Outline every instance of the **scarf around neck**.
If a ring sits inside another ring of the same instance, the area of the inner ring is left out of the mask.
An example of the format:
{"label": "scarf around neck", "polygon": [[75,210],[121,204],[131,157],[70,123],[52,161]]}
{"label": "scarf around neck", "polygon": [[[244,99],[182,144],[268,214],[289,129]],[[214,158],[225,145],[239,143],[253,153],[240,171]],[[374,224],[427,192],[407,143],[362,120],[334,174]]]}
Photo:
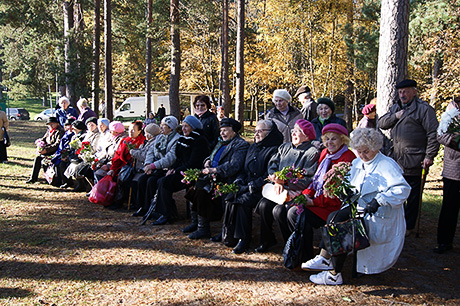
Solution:
{"label": "scarf around neck", "polygon": [[210,160],[213,161],[214,157],[221,147],[224,146],[228,145],[232,140],[236,138],[236,136],[232,138],[226,141],[225,141],[220,137],[218,138],[218,142],[214,149],[213,150],[210,156]]}
{"label": "scarf around neck", "polygon": [[326,173],[330,167],[332,160],[336,160],[340,158],[344,152],[348,151],[348,146],[344,144],[341,149],[340,149],[336,152],[333,154],[326,154],[325,158],[322,160],[313,178],[312,186],[315,191],[315,197],[319,196],[319,195],[323,194],[323,191],[324,177]]}

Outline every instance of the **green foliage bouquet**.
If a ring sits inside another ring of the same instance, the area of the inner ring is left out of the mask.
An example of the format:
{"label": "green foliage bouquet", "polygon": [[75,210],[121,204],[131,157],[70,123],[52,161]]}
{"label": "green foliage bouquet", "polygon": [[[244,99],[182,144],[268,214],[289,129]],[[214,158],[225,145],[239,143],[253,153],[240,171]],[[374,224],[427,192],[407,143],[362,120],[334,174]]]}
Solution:
{"label": "green foliage bouquet", "polygon": [[230,184],[224,183],[226,184],[219,183],[218,185],[217,183],[214,191],[214,195],[213,199],[223,195],[232,193],[235,194],[239,191],[239,186],[235,184]]}
{"label": "green foliage bouquet", "polygon": [[287,166],[285,167],[281,170],[274,173],[274,174],[277,179],[296,184],[300,178],[301,180],[305,175],[305,171],[304,169],[296,168],[295,165],[291,165],[293,166]]}
{"label": "green foliage bouquet", "polygon": [[179,172],[183,175],[183,180],[182,178],[181,182],[186,184],[190,184],[193,182],[197,181],[197,180],[201,173],[201,170],[199,169],[188,169],[184,171]]}

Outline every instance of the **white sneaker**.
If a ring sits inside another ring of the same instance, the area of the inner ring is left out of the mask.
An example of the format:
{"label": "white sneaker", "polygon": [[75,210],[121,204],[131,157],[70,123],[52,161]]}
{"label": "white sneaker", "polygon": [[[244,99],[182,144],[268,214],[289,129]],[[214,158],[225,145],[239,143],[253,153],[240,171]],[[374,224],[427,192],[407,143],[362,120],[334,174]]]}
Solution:
{"label": "white sneaker", "polygon": [[311,275],[309,279],[312,282],[319,285],[339,285],[343,284],[343,281],[341,273],[338,273],[335,275],[328,271],[324,271],[320,273],[315,275]]}
{"label": "white sneaker", "polygon": [[333,265],[332,267],[331,259],[327,259],[320,255],[317,255],[316,257],[304,263],[302,263],[301,268],[304,270],[322,271],[333,270]]}

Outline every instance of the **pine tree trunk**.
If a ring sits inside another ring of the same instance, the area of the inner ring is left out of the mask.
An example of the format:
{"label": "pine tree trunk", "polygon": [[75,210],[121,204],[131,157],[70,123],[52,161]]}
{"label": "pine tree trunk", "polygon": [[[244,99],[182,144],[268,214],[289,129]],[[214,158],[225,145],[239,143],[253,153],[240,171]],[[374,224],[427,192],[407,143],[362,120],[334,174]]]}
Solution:
{"label": "pine tree trunk", "polygon": [[237,33],[236,56],[236,101],[235,105],[236,119],[242,124],[244,130],[244,38],[245,16],[245,0],[237,0]]}
{"label": "pine tree trunk", "polygon": [[[354,99],[354,49],[353,44],[349,44],[347,52],[348,56],[346,68],[347,77],[345,94],[344,113],[344,119],[346,122],[347,128],[350,132],[352,129],[352,125],[353,121],[352,116],[352,107]],[[347,12],[347,22],[349,26],[347,32],[348,37],[354,42],[353,23],[354,23],[353,18],[354,10],[353,1],[350,1],[349,6]]]}
{"label": "pine tree trunk", "polygon": [[64,46],[65,68],[65,73],[66,95],[70,101],[71,105],[75,106],[76,102],[75,91],[74,85],[72,81],[72,76],[74,72],[72,69],[73,67],[73,60],[71,55],[71,51],[73,46],[72,41],[71,29],[73,28],[73,3],[69,1],[63,1],[64,25],[64,34],[65,42]]}
{"label": "pine tree trunk", "polygon": [[386,113],[397,98],[397,92],[395,85],[406,77],[407,73],[407,64],[409,12],[409,0],[382,0],[381,7],[380,35],[379,42],[379,53],[377,83],[377,113],[380,117]]}
{"label": "pine tree trunk", "polygon": [[146,118],[148,118],[150,112],[152,112],[151,105],[150,100],[151,102],[151,81],[152,59],[152,40],[150,30],[151,32],[151,26],[153,21],[152,16],[153,4],[153,0],[148,0],[147,13],[147,27],[146,50],[146,71],[145,86],[146,108],[145,106],[146,112]]}
{"label": "pine tree trunk", "polygon": [[112,75],[112,42],[111,19],[111,0],[104,0],[104,18],[105,56],[105,102],[106,106],[105,113],[105,117],[110,120],[113,120],[113,98]]}
{"label": "pine tree trunk", "polygon": [[179,90],[181,58],[180,41],[180,28],[179,30],[180,23],[179,4],[179,0],[170,0],[170,16],[171,28],[170,32],[171,38],[171,73],[169,93],[170,108],[171,114],[177,118],[180,118],[180,111]]}
{"label": "pine tree trunk", "polygon": [[[99,98],[100,88],[99,84],[100,80],[100,61],[99,63],[100,51],[100,0],[94,0],[94,16],[93,21],[94,19],[93,40],[93,51],[92,74],[92,96],[93,106],[92,104],[93,109],[99,117]],[[103,116],[106,114],[102,114]]]}
{"label": "pine tree trunk", "polygon": [[228,116],[232,111],[232,104],[230,98],[229,76],[228,47],[229,49],[228,38],[228,17],[229,19],[228,13],[229,5],[228,0],[222,0],[223,21],[222,22],[222,56],[221,79],[222,103],[224,110],[225,115]]}

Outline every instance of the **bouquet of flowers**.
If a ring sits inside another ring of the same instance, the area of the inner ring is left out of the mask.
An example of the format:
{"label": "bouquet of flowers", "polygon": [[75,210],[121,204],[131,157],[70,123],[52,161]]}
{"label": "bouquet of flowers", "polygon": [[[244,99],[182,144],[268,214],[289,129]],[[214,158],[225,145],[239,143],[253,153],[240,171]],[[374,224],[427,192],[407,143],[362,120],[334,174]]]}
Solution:
{"label": "bouquet of flowers", "polygon": [[91,163],[95,160],[95,156],[93,154],[90,142],[86,141],[85,140],[82,144],[81,148],[76,151],[76,154],[80,156],[83,160],[83,161],[87,163]]}
{"label": "bouquet of flowers", "polygon": [[296,206],[297,210],[297,214],[301,215],[300,214],[304,211],[304,206],[305,208],[307,201],[307,197],[303,194],[301,194],[297,196],[293,199],[293,205]]}
{"label": "bouquet of flowers", "polygon": [[93,162],[92,160],[92,164],[91,167],[93,171],[97,169],[95,168],[99,168],[99,159],[97,158],[95,158]]}
{"label": "bouquet of flowers", "polygon": [[286,182],[289,182],[294,184],[298,182],[298,180],[303,178],[305,175],[305,170],[303,169],[297,168],[293,165],[285,167],[281,170],[274,173],[275,177]]}
{"label": "bouquet of flowers", "polygon": [[70,148],[74,149],[75,150],[79,150],[77,149],[81,148],[82,144],[80,140],[81,139],[76,138],[69,143]]}
{"label": "bouquet of flowers", "polygon": [[454,139],[455,143],[459,143],[460,137],[460,121],[458,116],[460,115],[460,111],[456,108],[455,107],[445,112],[441,115],[441,120],[437,131],[439,135],[441,135],[445,133],[450,133],[457,134]]}
{"label": "bouquet of flowers", "polygon": [[128,153],[131,149],[135,149],[136,147],[136,145],[131,143],[126,140],[124,142],[128,150]]}
{"label": "bouquet of flowers", "polygon": [[35,144],[37,148],[37,153],[40,154],[39,152],[43,151],[45,149],[46,143],[41,139],[37,139],[35,142]]}
{"label": "bouquet of flowers", "polygon": [[200,175],[201,174],[201,170],[199,169],[188,169],[185,171],[183,171],[179,172],[183,175],[183,179],[181,181],[182,183],[189,184],[196,181]]}
{"label": "bouquet of flowers", "polygon": [[231,193],[235,194],[237,193],[239,189],[238,185],[231,183],[233,184],[229,184],[225,183],[225,184],[220,183],[215,186],[214,194],[213,199],[214,199],[225,194],[227,194]]}
{"label": "bouquet of flowers", "polygon": [[350,184],[349,177],[349,173],[351,166],[351,162],[340,162],[337,164],[332,166],[332,167],[326,174],[324,178],[323,191],[325,196],[332,198],[335,197],[342,201],[342,206],[350,205],[351,210],[353,218],[356,216],[356,203],[359,198],[360,194],[353,191],[354,186]]}

